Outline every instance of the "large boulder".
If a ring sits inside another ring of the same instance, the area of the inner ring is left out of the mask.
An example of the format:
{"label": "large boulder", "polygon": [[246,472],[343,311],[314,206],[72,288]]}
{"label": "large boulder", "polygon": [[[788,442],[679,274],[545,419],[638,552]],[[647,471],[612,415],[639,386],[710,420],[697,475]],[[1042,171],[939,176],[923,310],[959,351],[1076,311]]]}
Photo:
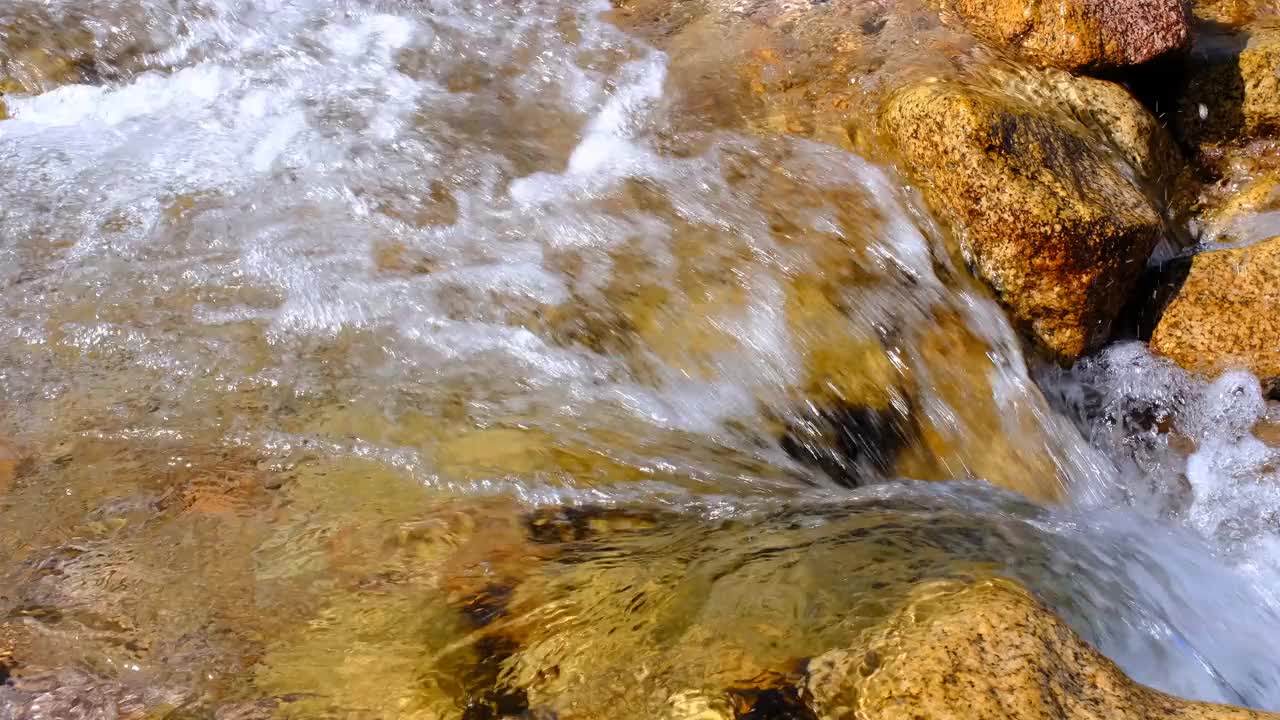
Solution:
{"label": "large boulder", "polygon": [[883,720],[1148,720],[1174,718],[1185,720],[1260,720],[1280,715],[1181,699],[1141,686],[1074,633],[1067,625],[1018,585],[999,579],[971,584],[947,581],[920,585],[901,609],[850,649],[834,651],[811,660],[806,686],[817,716],[826,720],[876,719]]}
{"label": "large boulder", "polygon": [[992,43],[1018,51],[1028,59],[1039,64],[1071,70],[1097,70],[1144,63],[1183,46],[1189,37],[1189,10],[1184,0],[979,0],[950,0],[945,7],[961,17],[973,33]]}
{"label": "large boulder", "polygon": [[1280,381],[1280,260],[1280,240],[1279,236],[1253,245],[1204,252],[1194,257],[1187,276],[1165,310],[1152,336],[1151,347],[1155,352],[1170,357],[1186,368],[1205,374],[1215,374],[1230,368],[1247,368],[1269,385]]}
{"label": "large boulder", "polygon": [[1221,143],[1273,136],[1280,130],[1280,21],[1270,20],[1250,24],[1236,34],[1207,34],[1197,39],[1188,68],[1187,86],[1177,111],[1177,126],[1182,136],[1191,144]]}
{"label": "large boulder", "polygon": [[[1120,131],[1109,137],[1029,94],[1009,94],[953,83],[924,80],[891,95],[880,114],[880,127],[895,147],[906,170],[955,230],[963,255],[1009,309],[1014,320],[1060,360],[1069,361],[1097,347],[1108,336],[1111,324],[1162,233],[1162,214],[1146,194],[1130,154],[1147,152]],[[1118,117],[1146,116],[1144,108],[1120,89],[1110,108]],[[1057,93],[1068,108],[1077,100]],[[1108,122],[1094,112],[1093,121]],[[1095,99],[1096,92],[1079,96]]]}

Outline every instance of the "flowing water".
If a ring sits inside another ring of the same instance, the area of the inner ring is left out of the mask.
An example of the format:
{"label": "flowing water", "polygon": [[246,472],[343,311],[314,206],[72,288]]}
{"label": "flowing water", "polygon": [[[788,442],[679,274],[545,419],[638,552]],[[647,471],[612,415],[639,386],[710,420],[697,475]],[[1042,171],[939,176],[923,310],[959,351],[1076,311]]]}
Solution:
{"label": "flowing water", "polygon": [[1202,383],[1128,343],[1062,372],[1027,357],[999,309],[949,249],[948,237],[863,133],[868,98],[903,72],[966,72],[982,55],[906,4],[720,1],[612,6],[602,0],[16,0],[0,10],[0,79],[9,118],[0,122],[0,664],[0,718],[137,718],[655,716],[686,692],[731,689],[846,643],[925,577],[1016,577],[1141,682],[1188,696],[1280,710],[1280,412],[1247,374]]}

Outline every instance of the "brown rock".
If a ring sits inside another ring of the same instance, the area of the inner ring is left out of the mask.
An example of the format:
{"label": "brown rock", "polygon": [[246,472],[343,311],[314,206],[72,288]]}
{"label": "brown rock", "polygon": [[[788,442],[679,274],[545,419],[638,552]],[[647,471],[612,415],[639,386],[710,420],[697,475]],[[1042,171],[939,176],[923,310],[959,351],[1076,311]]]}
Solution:
{"label": "brown rock", "polygon": [[54,12],[39,3],[7,3],[0,17],[0,92],[39,94],[67,84],[99,84],[103,82],[124,80],[148,69],[163,69],[155,54],[176,39],[177,23],[171,24],[140,11],[137,7],[105,7],[101,5],[82,9],[64,8]]}
{"label": "brown rock", "polygon": [[1029,100],[949,83],[923,81],[892,95],[880,115],[880,126],[895,145],[906,169],[956,230],[965,258],[994,289],[1017,323],[1060,360],[1069,361],[1097,347],[1108,335],[1110,326],[1162,231],[1161,215],[1143,193],[1132,167],[1084,125]]}
{"label": "brown rock", "polygon": [[1176,124],[1183,137],[1192,144],[1231,142],[1275,135],[1280,129],[1280,20],[1254,23],[1234,34],[1207,34],[1197,39],[1190,62],[1187,88],[1179,105]]}
{"label": "brown rock", "polygon": [[878,720],[1133,720],[1159,718],[1190,720],[1261,720],[1279,715],[1176,698],[1135,683],[1020,587],[1008,581],[996,579],[969,585],[948,581],[924,584],[916,588],[902,609],[848,650],[829,652],[810,661],[807,688],[820,718],[831,720],[874,718]]}
{"label": "brown rock", "polygon": [[959,15],[976,35],[998,45],[1019,51],[1037,64],[1072,70],[1094,70],[1140,64],[1183,46],[1189,35],[1189,10],[1183,0],[1039,0],[1033,3],[1022,0],[952,0],[947,8]]}
{"label": "brown rock", "polygon": [[1166,309],[1151,339],[1152,350],[1175,360],[1181,365],[1196,372],[1214,374],[1230,368],[1247,368],[1269,385],[1280,379],[1280,267],[1280,240],[1279,236],[1250,246],[1204,252],[1194,257],[1187,277]]}

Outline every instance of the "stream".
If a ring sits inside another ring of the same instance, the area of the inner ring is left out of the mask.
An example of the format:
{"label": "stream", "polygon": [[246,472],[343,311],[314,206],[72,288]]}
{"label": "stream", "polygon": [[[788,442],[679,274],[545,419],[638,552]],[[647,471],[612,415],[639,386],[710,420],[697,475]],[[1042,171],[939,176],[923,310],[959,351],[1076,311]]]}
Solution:
{"label": "stream", "polygon": [[[1245,372],[1202,381],[1124,339],[1069,369],[1048,366],[1027,351],[994,299],[945,249],[946,233],[892,166],[832,136],[822,113],[791,117],[791,95],[753,99],[734,89],[726,59],[768,52],[752,17],[765,0],[692,2],[729,8],[689,19],[681,36],[642,32],[602,0],[10,0],[0,11],[0,55],[24,60],[0,130],[0,661],[0,719],[501,717],[516,714],[496,687],[529,687],[525,700],[612,688],[610,717],[653,717],[655,700],[713,677],[733,681],[837,646],[922,578],[1005,576],[1019,580],[1136,680],[1181,696],[1280,711],[1280,409]],[[924,56],[902,59],[903,37],[947,39],[944,29],[911,22],[914,10],[864,2],[878,13],[840,91],[860,92]],[[472,628],[511,608],[549,629],[488,662]],[[81,59],[61,64],[31,47]]]}

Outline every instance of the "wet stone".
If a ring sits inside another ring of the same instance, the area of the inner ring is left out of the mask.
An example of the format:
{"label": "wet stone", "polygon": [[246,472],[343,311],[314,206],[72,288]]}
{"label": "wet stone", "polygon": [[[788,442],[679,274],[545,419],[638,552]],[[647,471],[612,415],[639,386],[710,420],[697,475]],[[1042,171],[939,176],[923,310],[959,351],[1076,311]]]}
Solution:
{"label": "wet stone", "polygon": [[1175,360],[1182,366],[1211,377],[1229,369],[1244,368],[1254,373],[1269,387],[1280,381],[1280,326],[1275,309],[1280,306],[1280,236],[1257,243],[1236,248],[1209,250],[1195,256],[1187,273],[1164,311],[1151,339],[1152,350]]}
{"label": "wet stone", "polygon": [[1193,0],[1191,4],[1194,18],[1202,22],[1215,23],[1226,26],[1240,26],[1258,18],[1272,16],[1280,16],[1280,3],[1275,0]]}
{"label": "wet stone", "polygon": [[1209,246],[1257,242],[1273,236],[1280,228],[1280,143],[1270,140],[1257,140],[1240,147],[1218,146],[1202,154],[1200,159],[1214,178],[1213,183],[1206,183],[1200,192],[1196,205],[1196,223],[1201,242]]}
{"label": "wet stone", "polygon": [[16,449],[0,439],[0,495],[6,493],[16,481],[20,462]]}
{"label": "wet stone", "polygon": [[821,718],[849,720],[862,717],[932,719],[963,717],[984,720],[1028,719],[1099,720],[1106,718],[1181,718],[1185,720],[1260,720],[1278,717],[1274,714],[1175,698],[1137,684],[1071,630],[1023,588],[1003,579],[969,584],[951,581],[921,584],[891,617],[865,634],[847,650],[834,650],[811,660],[805,688]]}
{"label": "wet stone", "polygon": [[[1063,498],[1077,436],[1056,428],[1001,311],[946,247],[947,232],[883,159],[871,109],[906,76],[953,77],[991,52],[919,4],[829,0],[620,0],[607,25],[598,4],[535,0],[281,2],[115,0],[91,3],[14,0],[0,10],[0,71],[24,122],[0,128],[5,239],[0,250],[0,385],[0,435],[22,438],[24,458],[0,500],[0,622],[39,629],[40,643],[15,650],[0,716],[247,720],[598,720],[828,720],[805,691],[816,657],[850,645],[894,614],[923,580],[1027,575],[1076,590],[1093,548],[1051,510],[975,482],[927,485],[902,479],[986,481],[1045,504]],[[1072,81],[1078,103],[1022,97],[1036,111],[1141,180],[1164,172],[1147,154],[1149,117],[1126,114],[1124,90]],[[856,674],[870,678],[894,660],[887,651],[857,654]],[[1111,587],[1127,588],[1125,552],[1100,564]]]}
{"label": "wet stone", "polygon": [[1033,62],[1075,71],[1096,71],[1141,64],[1181,48],[1190,36],[1188,5],[1184,0],[1112,0],[1105,2],[1086,0],[1048,0],[1030,3],[1019,0],[949,0],[939,4],[961,17],[975,34],[1000,46],[1015,51]]}
{"label": "wet stone", "polygon": [[1013,319],[1057,360],[1068,362],[1100,346],[1162,232],[1162,218],[1122,161],[1098,146],[1086,127],[1049,113],[1025,99],[953,83],[925,80],[898,91],[883,109],[879,122],[898,150],[906,171],[923,187],[937,209],[953,224],[965,257],[1009,310]]}
{"label": "wet stone", "polygon": [[[560,545],[516,588],[504,620],[481,631],[505,648],[514,643],[498,685],[524,689],[531,709],[565,718],[593,718],[604,697],[614,717],[733,718],[809,718],[816,717],[798,690],[806,658],[889,612],[900,592],[943,568],[938,560],[960,572],[987,573],[981,560],[972,565],[953,560],[994,551],[989,536],[911,509],[911,503],[865,501],[847,506],[790,510],[718,524],[676,514],[655,514],[653,528],[606,533]],[[809,618],[780,628],[771,619],[779,616]],[[755,548],[741,543],[748,536],[765,541]],[[636,665],[649,669],[645,676],[635,677]],[[667,555],[676,548],[685,561]]]}

